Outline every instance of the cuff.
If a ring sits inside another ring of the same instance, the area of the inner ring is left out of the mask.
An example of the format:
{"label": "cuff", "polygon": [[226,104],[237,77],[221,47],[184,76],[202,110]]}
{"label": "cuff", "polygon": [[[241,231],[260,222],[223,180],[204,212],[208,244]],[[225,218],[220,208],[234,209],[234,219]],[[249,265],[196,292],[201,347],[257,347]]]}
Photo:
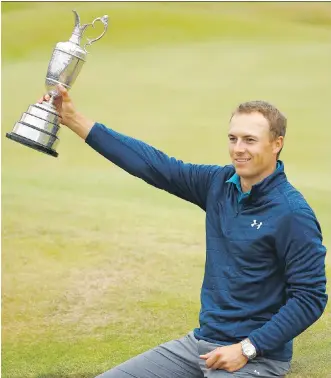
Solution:
{"label": "cuff", "polygon": [[255,348],[256,350],[257,356],[262,356],[263,354],[262,350],[259,347],[259,346],[256,341],[254,337],[255,336],[249,335],[248,338]]}

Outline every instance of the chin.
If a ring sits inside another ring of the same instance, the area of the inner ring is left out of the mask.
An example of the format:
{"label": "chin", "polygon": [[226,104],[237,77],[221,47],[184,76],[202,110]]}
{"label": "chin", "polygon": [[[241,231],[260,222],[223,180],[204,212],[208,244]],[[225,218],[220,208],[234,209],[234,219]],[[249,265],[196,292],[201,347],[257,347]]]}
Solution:
{"label": "chin", "polygon": [[234,165],[236,172],[244,172],[248,173],[249,171],[248,167],[242,167]]}
{"label": "chin", "polygon": [[244,178],[248,178],[252,176],[253,175],[253,171],[252,173],[249,169],[242,167],[235,167],[236,173],[240,176]]}

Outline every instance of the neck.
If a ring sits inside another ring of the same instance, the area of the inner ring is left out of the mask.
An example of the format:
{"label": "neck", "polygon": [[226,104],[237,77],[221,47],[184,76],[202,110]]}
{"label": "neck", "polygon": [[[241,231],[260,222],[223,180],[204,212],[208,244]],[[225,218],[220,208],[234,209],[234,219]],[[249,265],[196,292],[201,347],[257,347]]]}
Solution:
{"label": "neck", "polygon": [[240,180],[242,191],[245,193],[251,190],[253,185],[254,185],[260,182],[270,175],[276,170],[277,162],[275,162],[275,164],[270,167],[270,168],[259,175],[253,177],[243,178],[245,177],[240,177]]}

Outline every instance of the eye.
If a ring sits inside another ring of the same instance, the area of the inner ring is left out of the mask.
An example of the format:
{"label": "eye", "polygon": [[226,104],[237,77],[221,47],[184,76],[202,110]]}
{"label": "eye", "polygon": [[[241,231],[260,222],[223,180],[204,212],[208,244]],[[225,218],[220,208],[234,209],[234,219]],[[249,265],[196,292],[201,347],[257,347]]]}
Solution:
{"label": "eye", "polygon": [[236,140],[236,138],[231,136],[230,135],[229,140],[230,142],[234,143]]}
{"label": "eye", "polygon": [[256,141],[252,138],[247,138],[246,140],[248,143],[252,143]]}

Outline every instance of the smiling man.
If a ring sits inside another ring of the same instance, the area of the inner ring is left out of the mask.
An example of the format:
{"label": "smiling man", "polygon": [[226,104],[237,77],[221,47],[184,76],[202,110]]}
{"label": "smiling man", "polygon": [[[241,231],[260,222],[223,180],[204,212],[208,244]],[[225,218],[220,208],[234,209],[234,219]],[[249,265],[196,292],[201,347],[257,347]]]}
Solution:
{"label": "smiling man", "polygon": [[321,229],[314,213],[301,194],[288,182],[284,169],[284,164],[278,158],[283,146],[286,128],[286,119],[274,106],[262,101],[255,101],[242,104],[233,112],[228,133],[230,154],[233,164],[224,166],[188,164],[169,156],[145,143],[117,132],[99,123],[89,120],[76,110],[69,95],[63,87],[58,87],[61,95],[56,101],[57,110],[62,117],[62,122],[82,138],[90,147],[121,168],[151,184],[198,206],[206,213],[206,260],[204,277],[201,292],[201,308],[198,327],[183,337],[158,346],[115,367],[99,376],[105,378],[145,378],[262,377],[284,377],[289,370],[292,354],[293,339],[315,322],[322,314],[327,302],[325,268],[325,258],[326,250],[322,243]]}

